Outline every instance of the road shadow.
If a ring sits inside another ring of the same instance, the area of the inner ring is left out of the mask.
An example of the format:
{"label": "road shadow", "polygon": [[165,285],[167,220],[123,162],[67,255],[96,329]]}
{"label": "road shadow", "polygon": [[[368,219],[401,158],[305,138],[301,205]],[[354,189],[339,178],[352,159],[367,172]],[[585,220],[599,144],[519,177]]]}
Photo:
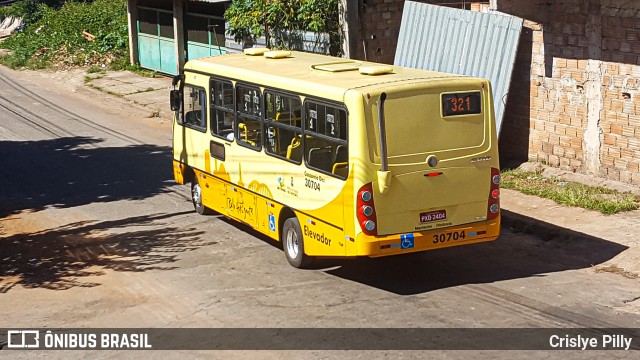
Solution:
{"label": "road shadow", "polygon": [[505,218],[516,220],[503,222],[502,236],[497,241],[376,259],[364,258],[337,260],[321,260],[317,268],[325,267],[325,272],[334,276],[363,284],[400,295],[413,295],[462,285],[486,283],[537,276],[544,276],[548,273],[587,268],[608,261],[628,248],[622,245],[539,221],[522,215],[509,213]]}
{"label": "road shadow", "polygon": [[165,220],[192,212],[188,212],[140,216],[111,221],[87,221],[72,223],[58,228],[31,233],[17,234],[0,239],[0,293],[6,293],[18,284],[26,288],[42,288],[54,290],[64,290],[74,287],[92,287],[100,285],[95,279],[85,281],[81,279],[104,274],[107,269],[118,271],[139,272],[155,269],[168,270],[175,268],[168,265],[178,260],[179,253],[191,251],[217,242],[202,239],[203,232],[194,229],[168,226]]}
{"label": "road shadow", "polygon": [[120,147],[96,147],[103,140],[87,137],[67,137],[49,140],[31,141],[0,141],[0,168],[4,172],[0,179],[0,218],[26,210],[38,211],[51,206],[63,208],[78,206],[95,202],[107,202],[119,200],[134,200],[146,198],[165,192],[173,185],[171,169],[171,148],[153,145],[135,145]]}
{"label": "road shadow", "polygon": [[[502,236],[495,241],[379,258],[316,258],[307,271],[317,271],[400,295],[413,295],[462,285],[479,284],[538,276],[544,276],[549,273],[589,268],[608,261],[629,248],[625,246],[502,209]],[[252,229],[247,225],[222,217],[220,220],[283,251],[282,244]],[[283,262],[286,257],[282,254]]]}

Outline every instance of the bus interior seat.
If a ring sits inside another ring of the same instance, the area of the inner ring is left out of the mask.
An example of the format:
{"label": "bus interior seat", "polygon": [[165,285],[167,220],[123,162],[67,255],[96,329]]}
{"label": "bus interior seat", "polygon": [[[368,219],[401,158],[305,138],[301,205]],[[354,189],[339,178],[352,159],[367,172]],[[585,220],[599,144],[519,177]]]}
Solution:
{"label": "bus interior seat", "polygon": [[[289,146],[293,145],[294,141],[298,136],[293,131],[287,130],[279,130],[276,135],[277,141],[277,147],[278,145],[277,152],[280,154],[284,153],[289,154]],[[299,143],[299,138],[298,141]]]}
{"label": "bus interior seat", "polygon": [[334,161],[332,162],[336,163],[339,163],[348,162],[348,150],[346,145],[337,145],[335,152]]}
{"label": "bus interior seat", "polygon": [[322,170],[326,171],[330,171],[332,164],[332,159],[331,146],[323,148],[311,148],[309,151],[308,161],[309,165]]}

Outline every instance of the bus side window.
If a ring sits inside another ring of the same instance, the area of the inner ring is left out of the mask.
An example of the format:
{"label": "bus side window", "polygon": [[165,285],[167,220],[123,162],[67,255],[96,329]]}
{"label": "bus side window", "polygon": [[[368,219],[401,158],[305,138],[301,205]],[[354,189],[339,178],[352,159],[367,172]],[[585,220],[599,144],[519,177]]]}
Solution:
{"label": "bus side window", "polygon": [[255,150],[260,150],[262,147],[262,137],[261,100],[262,96],[259,88],[251,86],[236,85],[236,97],[237,123],[238,127],[237,131],[238,137],[237,139],[239,143]]}
{"label": "bus side window", "polygon": [[214,79],[210,79],[210,92],[211,96],[210,107],[211,129],[211,133],[228,141],[232,141],[235,137],[234,130],[234,118],[233,87],[232,82]]}
{"label": "bus side window", "polygon": [[185,112],[182,124],[200,130],[206,130],[206,100],[207,98],[205,90],[189,86],[185,86],[183,91],[184,97],[183,104],[184,102]]}
{"label": "bus side window", "polygon": [[342,108],[313,101],[306,101],[304,107],[305,120],[304,139],[304,149],[303,153],[308,167],[328,173],[340,178],[344,179],[348,176],[349,168],[349,161],[346,125],[346,111]]}
{"label": "bus side window", "polygon": [[302,160],[303,156],[302,152],[301,139],[302,130],[300,126],[302,102],[298,96],[287,94],[281,94],[267,89],[264,93],[266,133],[267,139],[265,145],[266,152],[271,155],[282,158],[287,159],[299,164]]}

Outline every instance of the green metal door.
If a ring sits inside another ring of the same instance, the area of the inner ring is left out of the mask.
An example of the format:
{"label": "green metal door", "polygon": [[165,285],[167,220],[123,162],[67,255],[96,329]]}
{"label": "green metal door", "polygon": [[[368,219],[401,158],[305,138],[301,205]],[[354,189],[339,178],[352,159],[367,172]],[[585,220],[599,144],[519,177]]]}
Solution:
{"label": "green metal door", "polygon": [[187,34],[187,60],[203,57],[220,55],[226,53],[225,40],[225,23],[222,17],[209,16],[198,14],[188,13],[185,18],[185,27]]}
{"label": "green metal door", "polygon": [[138,18],[137,22],[138,30],[138,57],[141,67],[160,72],[173,75],[177,74],[177,62],[175,46],[173,23],[173,14],[169,11],[142,7],[138,7]]}

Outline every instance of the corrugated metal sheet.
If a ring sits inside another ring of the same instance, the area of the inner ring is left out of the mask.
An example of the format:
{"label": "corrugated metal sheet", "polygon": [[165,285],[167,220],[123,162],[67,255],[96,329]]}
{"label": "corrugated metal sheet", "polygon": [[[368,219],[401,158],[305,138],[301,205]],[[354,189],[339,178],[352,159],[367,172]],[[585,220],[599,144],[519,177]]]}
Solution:
{"label": "corrugated metal sheet", "polygon": [[486,78],[490,80],[493,88],[497,127],[499,132],[503,117],[514,63],[523,22],[521,18],[499,13],[488,14],[408,1],[405,1],[402,20],[394,64],[402,66],[446,72]]}

